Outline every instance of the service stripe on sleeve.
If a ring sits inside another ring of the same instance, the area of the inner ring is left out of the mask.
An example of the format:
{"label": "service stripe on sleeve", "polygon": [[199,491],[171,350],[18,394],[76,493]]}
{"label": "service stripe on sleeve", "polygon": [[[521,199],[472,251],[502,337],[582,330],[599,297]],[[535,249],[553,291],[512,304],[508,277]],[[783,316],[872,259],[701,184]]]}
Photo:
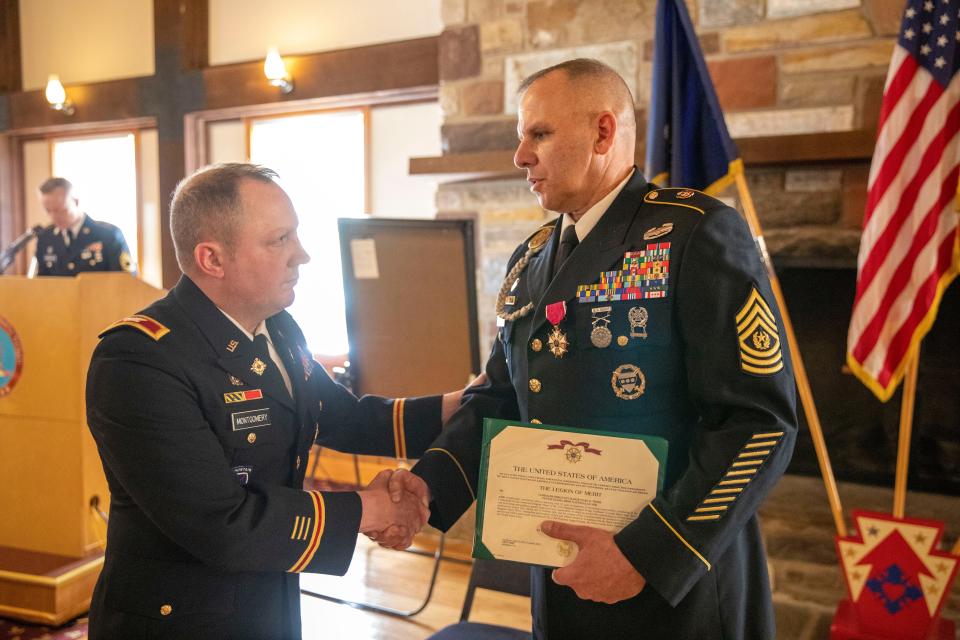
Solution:
{"label": "service stripe on sleeve", "polygon": [[304,570],[311,562],[319,546],[325,525],[325,508],[322,494],[318,491],[309,491],[308,493],[311,497],[314,509],[314,515],[313,522],[315,523],[311,531],[306,548],[301,556],[293,566],[288,570],[289,572],[298,573]]}

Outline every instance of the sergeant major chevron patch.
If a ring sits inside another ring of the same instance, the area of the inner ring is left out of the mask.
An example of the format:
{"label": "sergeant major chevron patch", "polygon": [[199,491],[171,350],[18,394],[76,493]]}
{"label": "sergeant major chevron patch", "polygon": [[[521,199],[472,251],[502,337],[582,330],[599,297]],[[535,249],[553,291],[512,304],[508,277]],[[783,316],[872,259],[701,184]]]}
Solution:
{"label": "sergeant major chevron patch", "polygon": [[775,318],[770,308],[756,288],[752,287],[748,298],[736,316],[741,369],[748,373],[759,375],[772,375],[784,369],[781,344]]}

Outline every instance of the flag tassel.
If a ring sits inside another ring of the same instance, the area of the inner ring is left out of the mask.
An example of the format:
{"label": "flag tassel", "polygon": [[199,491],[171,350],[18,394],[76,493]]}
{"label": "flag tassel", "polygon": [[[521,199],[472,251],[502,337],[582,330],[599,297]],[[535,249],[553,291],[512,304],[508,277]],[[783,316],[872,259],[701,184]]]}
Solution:
{"label": "flag tassel", "polygon": [[735,173],[735,181],[746,219],[760,250],[776,301],[780,309],[790,352],[792,356],[795,377],[798,391],[810,431],[838,536],[843,537],[848,536],[836,480],[834,476],[819,417],[814,401],[808,378],[779,282],[775,272],[763,238],[763,233],[743,171]]}

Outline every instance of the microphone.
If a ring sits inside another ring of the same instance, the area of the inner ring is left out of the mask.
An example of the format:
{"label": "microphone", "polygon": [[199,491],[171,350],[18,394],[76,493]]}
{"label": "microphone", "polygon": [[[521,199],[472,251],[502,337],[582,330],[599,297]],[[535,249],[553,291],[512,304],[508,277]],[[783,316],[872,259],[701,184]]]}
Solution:
{"label": "microphone", "polygon": [[17,254],[22,250],[31,239],[43,231],[44,227],[40,225],[36,225],[22,234],[0,253],[0,274],[3,274],[12,263]]}

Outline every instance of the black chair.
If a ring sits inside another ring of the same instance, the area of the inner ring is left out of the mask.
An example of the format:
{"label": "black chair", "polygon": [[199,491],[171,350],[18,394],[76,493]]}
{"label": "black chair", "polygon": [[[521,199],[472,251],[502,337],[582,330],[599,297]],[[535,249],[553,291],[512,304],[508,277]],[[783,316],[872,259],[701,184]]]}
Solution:
{"label": "black chair", "polygon": [[476,588],[483,588],[523,596],[530,596],[530,567],[525,564],[507,561],[475,559],[472,568],[465,598],[461,612],[460,622],[446,627],[429,637],[428,640],[531,640],[532,636],[529,632],[507,627],[482,623],[475,623],[468,620],[472,607]]}

